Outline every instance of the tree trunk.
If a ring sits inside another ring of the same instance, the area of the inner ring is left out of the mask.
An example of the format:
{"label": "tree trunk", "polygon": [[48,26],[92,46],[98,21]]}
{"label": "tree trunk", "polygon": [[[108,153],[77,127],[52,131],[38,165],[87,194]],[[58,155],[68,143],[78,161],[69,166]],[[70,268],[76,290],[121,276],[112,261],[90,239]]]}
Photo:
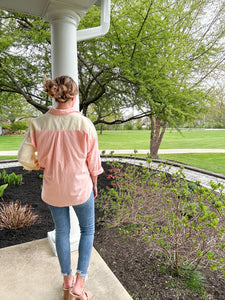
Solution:
{"label": "tree trunk", "polygon": [[102,136],[103,130],[103,125],[101,123],[100,128],[100,133]]}
{"label": "tree trunk", "polygon": [[163,125],[161,130],[161,125],[162,121],[156,116],[150,116],[151,123],[151,127],[150,146],[150,156],[151,154],[152,158],[157,159],[158,157],[158,151],[164,134],[166,129],[167,123],[163,121]]}
{"label": "tree trunk", "polygon": [[87,116],[87,106],[83,105],[82,112],[84,116]]}
{"label": "tree trunk", "polygon": [[2,127],[2,123],[1,122],[2,118],[0,116],[0,136],[3,135]]}

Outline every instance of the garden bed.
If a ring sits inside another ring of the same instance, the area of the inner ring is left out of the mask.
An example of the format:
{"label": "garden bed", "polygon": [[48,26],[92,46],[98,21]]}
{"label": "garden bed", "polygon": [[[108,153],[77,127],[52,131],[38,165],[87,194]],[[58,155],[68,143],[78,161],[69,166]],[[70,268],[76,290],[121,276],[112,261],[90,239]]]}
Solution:
{"label": "garden bed", "polygon": [[[149,245],[132,234],[125,236],[119,230],[120,226],[112,227],[107,227],[99,219],[102,215],[101,209],[96,208],[96,224],[95,247],[114,273],[134,299],[148,300],[165,299],[163,300],[176,299],[225,299],[225,281],[223,275],[219,272],[215,271],[213,272],[207,267],[200,269],[205,278],[198,278],[192,281],[191,287],[187,286],[188,277],[178,277],[168,268],[164,258],[160,255],[155,254],[150,243]],[[17,174],[23,174],[23,184],[18,186],[8,186],[3,195],[3,200],[7,202],[19,200],[24,204],[30,204],[40,217],[40,222],[30,227],[13,230],[6,229],[0,230],[0,248],[5,247],[38,239],[45,238],[48,232],[54,228],[50,213],[45,203],[40,200],[42,179],[40,177],[41,171],[34,171],[30,172],[26,171],[21,167],[7,169],[7,173],[14,172]],[[106,191],[111,188],[112,178],[109,171],[110,167],[103,163],[105,173],[99,176],[98,185],[99,192],[102,189]],[[194,273],[200,275],[194,275],[200,277],[202,273]],[[192,287],[196,281],[196,288]],[[202,285],[198,285],[200,281]]]}

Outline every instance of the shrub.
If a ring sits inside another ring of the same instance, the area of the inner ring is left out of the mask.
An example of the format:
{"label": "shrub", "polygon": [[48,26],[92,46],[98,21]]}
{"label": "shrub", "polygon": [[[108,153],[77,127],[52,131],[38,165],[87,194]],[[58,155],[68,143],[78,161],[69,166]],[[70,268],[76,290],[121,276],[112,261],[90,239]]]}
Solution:
{"label": "shrub", "polygon": [[4,134],[7,135],[24,134],[28,128],[29,126],[27,122],[25,121],[18,121],[13,123],[7,124],[3,124],[2,126]]}
{"label": "shrub", "polygon": [[158,171],[153,170],[142,167],[142,168],[126,164],[122,166],[118,161],[112,164],[114,170],[118,169],[114,175],[113,187],[104,193],[100,191],[97,206],[104,211],[103,221],[112,226],[117,226],[123,234],[128,235],[134,234],[150,245],[154,252],[163,256],[168,266],[176,271],[177,275],[184,269],[195,270],[201,265],[209,264],[212,270],[220,269],[225,275],[224,256],[223,251],[225,247],[225,237],[224,239],[225,225],[224,219],[225,211],[225,195],[223,191],[224,187],[220,184],[211,183],[211,189],[205,188],[199,185],[199,182],[193,183],[186,182],[182,169],[171,175],[163,171],[167,166],[161,165]]}
{"label": "shrub", "polygon": [[147,242],[155,244],[155,249],[160,250],[166,257],[172,267],[178,270],[188,265],[193,271],[201,264],[210,264],[212,269],[216,269],[220,265],[223,272],[223,264],[224,260],[220,260],[223,256],[224,240],[224,216],[225,208],[224,195],[221,197],[211,189],[205,188],[198,185],[193,191],[190,186],[184,179],[182,171],[172,175],[172,179],[163,186],[163,197],[158,204],[154,203],[157,208],[148,225],[148,234],[144,238]]}
{"label": "shrub", "polygon": [[5,184],[6,183],[10,185],[18,185],[22,183],[22,174],[20,174],[16,175],[14,172],[10,174],[7,174],[5,170],[4,169],[1,174],[0,172],[0,180],[3,180]]}
{"label": "shrub", "polygon": [[10,124],[2,123],[2,129],[10,129]]}
{"label": "shrub", "polygon": [[4,180],[5,176],[6,178],[7,172],[5,170],[5,168],[0,174],[0,180]]}
{"label": "shrub", "polygon": [[124,129],[127,130],[133,130],[134,129],[134,125],[130,122],[128,122],[124,124]]}
{"label": "shrub", "polygon": [[5,189],[7,188],[8,184],[3,184],[5,185],[0,185],[0,197],[2,197]]}
{"label": "shrub", "polygon": [[15,175],[17,174],[14,173],[12,173],[8,175],[4,178],[4,182],[9,184],[10,185],[17,185],[21,184],[22,180],[22,174]]}
{"label": "shrub", "polygon": [[[137,220],[139,213],[143,210],[142,203],[143,198],[138,200],[140,195],[147,196],[145,193],[145,188],[143,184],[147,181],[150,175],[149,171],[144,167],[139,168],[134,165],[129,165],[128,163],[124,165],[118,162],[114,161],[111,165],[109,170],[110,174],[108,178],[114,179],[112,183],[112,187],[106,192],[100,191],[97,203],[98,207],[106,213],[104,219],[110,226],[119,226],[122,224],[133,224],[136,228],[135,224],[139,226]],[[126,233],[131,233],[127,228]]]}
{"label": "shrub", "polygon": [[142,130],[143,129],[142,124],[143,126],[142,121],[140,118],[139,121],[138,119],[135,123],[135,126],[137,130]]}
{"label": "shrub", "polygon": [[39,217],[36,213],[32,212],[32,207],[27,204],[26,205],[22,205],[20,201],[17,200],[14,204],[13,202],[8,203],[4,203],[6,202],[1,203],[0,212],[0,228],[4,228],[8,229],[15,230],[33,225],[34,224],[38,221]]}
{"label": "shrub", "polygon": [[10,127],[11,130],[16,131],[21,130],[25,130],[29,128],[27,127],[29,127],[27,122],[25,121],[19,121],[12,123]]}

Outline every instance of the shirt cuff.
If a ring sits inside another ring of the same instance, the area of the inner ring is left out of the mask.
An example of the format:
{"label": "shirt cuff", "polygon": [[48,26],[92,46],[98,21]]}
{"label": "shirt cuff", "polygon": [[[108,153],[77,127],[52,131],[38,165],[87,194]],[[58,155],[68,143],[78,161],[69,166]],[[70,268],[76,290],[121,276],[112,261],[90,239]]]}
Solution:
{"label": "shirt cuff", "polygon": [[99,170],[90,172],[91,175],[96,176],[97,176],[103,173],[104,171],[105,170],[101,167]]}

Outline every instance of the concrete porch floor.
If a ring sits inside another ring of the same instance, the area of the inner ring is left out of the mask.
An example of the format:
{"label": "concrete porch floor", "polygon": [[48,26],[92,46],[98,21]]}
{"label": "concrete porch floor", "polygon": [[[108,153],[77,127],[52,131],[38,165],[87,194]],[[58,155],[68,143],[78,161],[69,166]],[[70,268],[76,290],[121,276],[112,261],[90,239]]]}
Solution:
{"label": "concrete porch floor", "polygon": [[[5,300],[11,299],[22,300],[63,300],[62,283],[62,278],[57,257],[53,253],[47,239],[48,238],[0,249],[0,280],[1,284],[0,295],[0,299]],[[88,275],[89,277],[86,286],[87,290],[93,291],[93,300],[133,300],[100,256],[94,248],[93,250]],[[78,253],[76,251],[71,253],[72,265],[75,270],[76,267]]]}

